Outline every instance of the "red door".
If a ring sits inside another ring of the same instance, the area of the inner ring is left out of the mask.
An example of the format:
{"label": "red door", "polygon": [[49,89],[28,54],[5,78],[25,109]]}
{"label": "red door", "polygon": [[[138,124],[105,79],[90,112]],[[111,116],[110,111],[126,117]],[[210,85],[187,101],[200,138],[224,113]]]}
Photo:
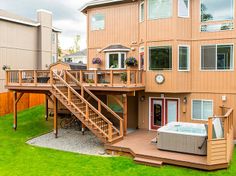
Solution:
{"label": "red door", "polygon": [[151,129],[155,130],[164,125],[164,100],[162,99],[151,99]]}

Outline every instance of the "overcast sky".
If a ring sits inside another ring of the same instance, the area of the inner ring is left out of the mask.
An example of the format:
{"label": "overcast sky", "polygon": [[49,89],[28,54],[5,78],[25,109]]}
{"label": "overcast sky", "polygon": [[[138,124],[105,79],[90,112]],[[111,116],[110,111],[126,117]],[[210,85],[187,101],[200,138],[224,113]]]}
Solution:
{"label": "overcast sky", "polygon": [[85,15],[81,13],[78,9],[85,3],[91,0],[0,0],[0,9],[6,10],[16,14],[30,18],[36,20],[36,9],[45,9],[51,11],[53,14],[53,26],[58,28],[63,31],[60,37],[60,45],[63,49],[67,49],[73,46],[74,42],[74,36],[78,34],[81,35],[81,49],[86,48],[86,19]]}

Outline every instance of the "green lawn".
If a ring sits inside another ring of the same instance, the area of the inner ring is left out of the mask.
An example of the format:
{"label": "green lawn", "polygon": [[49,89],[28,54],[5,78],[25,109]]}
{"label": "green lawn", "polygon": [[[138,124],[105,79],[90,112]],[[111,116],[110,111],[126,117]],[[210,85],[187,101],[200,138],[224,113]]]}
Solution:
{"label": "green lawn", "polygon": [[234,153],[234,160],[228,170],[224,170],[213,172],[207,172],[172,166],[164,166],[160,168],[149,167],[135,164],[131,159],[123,157],[115,157],[107,158],[83,155],[35,147],[24,144],[27,140],[35,136],[48,132],[52,129],[52,122],[45,122],[43,112],[44,107],[40,106],[19,113],[19,126],[17,131],[12,130],[12,115],[8,115],[0,118],[0,176],[4,175],[8,176],[13,175],[34,175],[32,176],[40,175],[44,176],[53,175],[96,175],[103,176],[115,175],[134,176],[136,175],[145,176],[153,175],[158,176],[169,176],[173,175],[178,176],[185,176],[189,175],[196,176],[202,176],[206,175],[211,176],[220,176],[225,175],[232,176],[236,176],[236,149]]}

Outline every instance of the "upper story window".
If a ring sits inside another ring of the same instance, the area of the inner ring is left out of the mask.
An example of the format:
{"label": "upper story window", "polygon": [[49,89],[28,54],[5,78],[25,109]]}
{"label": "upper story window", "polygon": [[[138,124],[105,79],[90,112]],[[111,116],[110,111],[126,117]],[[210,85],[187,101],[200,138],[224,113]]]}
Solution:
{"label": "upper story window", "polygon": [[172,16],[172,0],[148,0],[148,17],[149,19],[153,19],[168,18]]}
{"label": "upper story window", "polygon": [[144,8],[144,1],[141,1],[140,6],[140,12],[139,21],[142,22],[143,22],[145,17]]}
{"label": "upper story window", "polygon": [[172,47],[170,46],[165,46],[161,47],[150,47],[149,50],[149,70],[171,70],[172,68]]}
{"label": "upper story window", "polygon": [[92,31],[97,30],[103,30],[105,27],[105,15],[103,14],[93,14],[91,18],[91,29]]}
{"label": "upper story window", "polygon": [[178,58],[179,58],[178,64],[179,62],[179,66],[178,70],[181,71],[189,71],[190,69],[190,47],[188,46],[181,45],[183,46],[179,46],[179,54]]}
{"label": "upper story window", "polygon": [[201,22],[214,21],[229,20],[233,20],[234,16],[234,0],[201,0]]}
{"label": "upper story window", "polygon": [[180,17],[187,18],[189,17],[190,9],[190,0],[178,0],[178,16]]}
{"label": "upper story window", "polygon": [[211,100],[192,100],[192,119],[195,120],[208,120],[209,117],[213,116],[213,101]]}
{"label": "upper story window", "polygon": [[206,46],[201,46],[201,69],[204,70],[232,70],[233,68],[233,45],[208,45]]}
{"label": "upper story window", "polygon": [[107,69],[124,69],[125,67],[126,53],[124,52],[110,52],[112,53],[107,53],[106,65]]}

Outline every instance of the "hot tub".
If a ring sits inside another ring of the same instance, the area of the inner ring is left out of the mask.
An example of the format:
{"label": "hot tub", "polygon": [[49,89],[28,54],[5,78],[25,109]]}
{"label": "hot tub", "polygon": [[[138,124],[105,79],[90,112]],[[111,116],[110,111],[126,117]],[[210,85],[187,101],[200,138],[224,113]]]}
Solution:
{"label": "hot tub", "polygon": [[207,133],[205,125],[203,124],[186,123],[180,122],[172,122],[163,127],[159,128],[157,132],[157,145],[158,149],[185,153],[200,155],[206,155],[207,153]]}

